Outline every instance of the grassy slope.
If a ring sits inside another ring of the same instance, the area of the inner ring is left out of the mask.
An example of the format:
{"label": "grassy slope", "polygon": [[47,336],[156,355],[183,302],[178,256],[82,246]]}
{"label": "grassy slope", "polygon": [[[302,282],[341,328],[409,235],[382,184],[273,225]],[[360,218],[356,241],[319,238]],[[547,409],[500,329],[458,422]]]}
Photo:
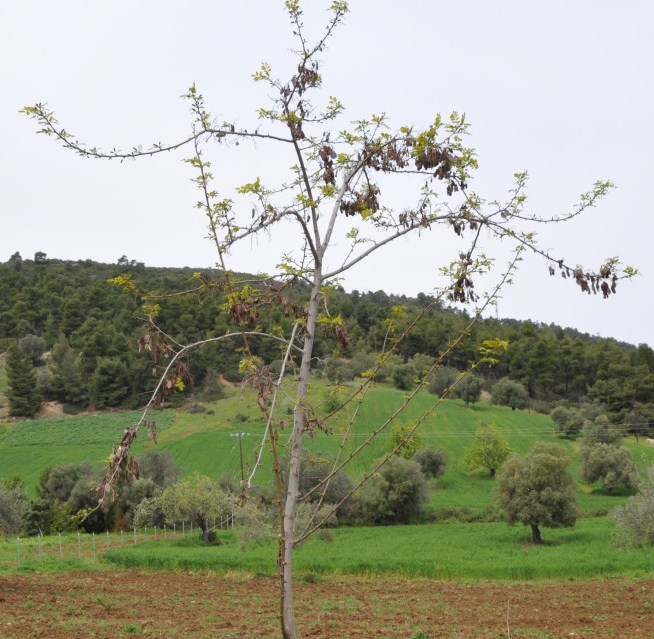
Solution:
{"label": "grassy slope", "polygon": [[[427,419],[419,432],[422,445],[446,449],[450,463],[446,474],[434,482],[430,509],[465,507],[481,512],[490,506],[494,482],[483,473],[468,473],[459,461],[470,444],[476,429],[482,423],[496,423],[516,453],[525,453],[538,441],[562,441],[555,438],[549,417],[489,405],[484,403],[465,409],[460,401],[443,402],[435,414]],[[159,425],[159,445],[171,452],[186,474],[196,471],[215,477],[227,474],[237,478],[240,472],[238,441],[232,434],[240,432],[249,433],[242,440],[246,465],[252,466],[264,426],[252,394],[233,391],[231,395],[212,406],[212,413],[190,414],[182,411],[153,414]],[[107,457],[113,444],[119,440],[123,428],[133,421],[135,413],[111,413],[96,417],[67,418],[63,420],[38,420],[0,425],[0,476],[21,474],[31,490],[35,486],[41,469],[47,465],[86,459],[99,462]],[[368,401],[362,405],[354,425],[352,441],[344,446],[347,453],[387,415],[402,402],[403,393],[386,387],[380,387],[371,391]],[[624,501],[624,497],[608,497],[596,488],[579,485],[580,506],[585,513],[605,511]],[[341,439],[340,430],[347,426],[348,416],[342,416],[334,424],[331,436],[319,432],[313,441],[307,439],[309,447],[316,452],[337,452]],[[383,434],[353,461],[349,471],[355,476],[360,475],[389,445],[389,436]],[[414,418],[429,409],[434,398],[425,392],[416,397],[404,419]],[[645,460],[654,461],[654,448],[631,440],[627,442],[638,464],[646,464]],[[563,442],[573,458],[570,470],[579,479],[579,443]],[[270,461],[267,449],[262,468],[256,478],[260,484],[270,479]],[[154,445],[144,438],[137,440],[136,451]],[[316,383],[316,397],[324,397],[327,391],[321,383]],[[282,399],[281,414],[285,414],[290,403]],[[284,445],[288,438],[283,432],[279,442]]]}

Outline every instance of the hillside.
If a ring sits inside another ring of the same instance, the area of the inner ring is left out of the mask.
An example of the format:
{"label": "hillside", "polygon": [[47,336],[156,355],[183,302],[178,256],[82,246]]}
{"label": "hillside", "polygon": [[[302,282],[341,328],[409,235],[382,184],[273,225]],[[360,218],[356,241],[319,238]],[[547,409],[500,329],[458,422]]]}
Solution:
{"label": "hillside", "polygon": [[[0,353],[17,340],[30,340],[39,393],[43,399],[63,402],[74,412],[88,408],[135,408],[143,403],[152,384],[150,357],[138,351],[135,344],[144,331],[143,296],[154,293],[158,306],[157,324],[170,338],[186,343],[237,329],[237,322],[225,307],[224,274],[212,269],[199,274],[192,269],[153,268],[123,257],[115,264],[102,264],[87,260],[74,262],[51,259],[39,252],[32,261],[17,254],[0,266]],[[570,328],[506,319],[483,319],[476,323],[444,363],[461,371],[475,358],[479,345],[486,339],[506,340],[510,345],[496,366],[477,370],[489,386],[506,375],[526,386],[533,404],[546,410],[552,402],[578,402],[587,397],[603,403],[617,424],[652,422],[654,395],[654,351],[646,345],[636,346],[582,334]],[[437,304],[423,311],[434,299],[422,293],[415,298],[378,292],[346,292],[336,286],[329,294],[330,315],[341,318],[349,339],[341,344],[333,335],[318,335],[315,351],[316,366],[340,381],[357,377],[337,362],[341,358],[354,361],[378,352],[388,340],[389,321],[394,322],[396,335],[418,316],[423,316],[410,336],[394,345],[398,356],[390,362],[395,367],[411,362],[416,356],[436,357],[471,320],[466,313]],[[188,362],[197,390],[220,374],[229,380],[240,381],[238,345],[235,341],[201,349]],[[270,305],[262,295],[253,320],[262,331],[290,330],[289,306],[300,301],[304,285],[296,284],[275,295]],[[268,364],[279,360],[281,353],[276,343],[254,340],[257,353]],[[237,282],[252,277],[233,274]],[[122,282],[122,288],[109,282]]]}
{"label": "hillside", "polygon": [[[427,419],[419,434],[421,445],[445,449],[450,463],[445,475],[432,482],[432,494],[429,509],[434,520],[486,517],[492,502],[491,495],[494,483],[484,472],[470,473],[461,464],[461,458],[471,443],[476,429],[482,423],[495,423],[514,451],[526,454],[537,441],[562,441],[574,461],[570,469],[578,482],[578,497],[584,515],[604,513],[626,499],[621,495],[609,497],[600,487],[584,485],[579,476],[580,455],[578,443],[557,439],[549,417],[525,411],[515,411],[483,402],[466,409],[460,400],[444,401],[433,417]],[[264,426],[251,391],[231,390],[226,398],[205,406],[205,412],[191,413],[181,410],[153,413],[158,425],[160,448],[170,450],[186,476],[196,471],[217,478],[226,475],[236,480],[240,474],[238,440],[234,433],[248,433],[242,439],[246,468],[252,465]],[[105,460],[125,427],[135,420],[136,413],[113,412],[103,414],[55,419],[31,420],[0,425],[0,477],[19,475],[24,478],[29,492],[33,494],[41,470],[50,465],[88,460],[98,464]],[[403,394],[390,387],[381,385],[371,391],[354,422],[353,436],[344,449],[345,454],[378,424],[379,420],[402,401]],[[382,435],[355,460],[349,471],[352,476],[358,477],[389,447],[389,435]],[[334,425],[332,434],[319,433],[308,445],[311,451],[336,454],[341,441],[340,427],[349,419],[344,415]],[[626,443],[641,468],[654,461],[654,447],[629,439]],[[418,395],[404,419],[410,421],[432,406],[434,396],[425,392]],[[270,454],[266,448],[263,465],[256,478],[256,484],[265,485],[270,482]],[[136,454],[154,444],[142,434],[135,446]],[[316,382],[313,392],[319,397],[327,392],[324,382]]]}

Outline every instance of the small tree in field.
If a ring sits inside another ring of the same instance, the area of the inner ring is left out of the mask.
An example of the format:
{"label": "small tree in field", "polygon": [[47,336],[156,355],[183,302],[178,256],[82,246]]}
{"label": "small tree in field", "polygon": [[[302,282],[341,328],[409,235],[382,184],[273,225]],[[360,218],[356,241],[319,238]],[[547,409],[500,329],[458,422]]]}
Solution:
{"label": "small tree in field", "polygon": [[510,454],[511,449],[507,442],[501,437],[499,430],[496,425],[484,425],[477,429],[473,443],[466,453],[463,459],[463,464],[471,470],[476,470],[482,468],[488,470],[491,477],[495,477],[497,471],[502,465]]}
{"label": "small tree in field", "polygon": [[524,456],[513,455],[508,459],[499,476],[496,497],[497,503],[509,525],[520,523],[531,527],[531,541],[536,544],[542,543],[540,526],[553,528],[573,526],[576,522],[577,512],[575,487],[573,477],[565,470],[570,461],[564,448],[560,444],[538,443],[528,455]]}
{"label": "small tree in field", "polygon": [[473,404],[479,401],[481,394],[483,383],[481,379],[472,375],[467,375],[457,385],[454,392],[454,396],[463,400],[467,409],[471,403]]}
{"label": "small tree in field", "polygon": [[[40,131],[81,156],[112,160],[134,159],[184,149],[200,194],[197,207],[205,214],[222,276],[216,281],[201,277],[197,290],[220,293],[236,327],[233,331],[188,344],[170,338],[156,322],[161,298],[153,299],[125,274],[113,280],[139,298],[150,321],[139,343],[142,350],[150,351],[159,375],[147,407],[161,405],[167,395],[191,381],[185,358],[194,348],[211,343],[230,342],[242,352],[241,370],[267,420],[264,440],[270,449],[276,484],[279,526],[279,570],[282,634],[287,639],[298,637],[293,601],[293,555],[296,545],[316,531],[332,512],[310,517],[303,529],[296,526],[304,439],[327,426],[317,406],[312,406],[308,396],[317,330],[347,346],[350,340],[342,318],[330,312],[329,292],[349,271],[401,238],[439,232],[456,246],[452,259],[444,257],[441,271],[443,285],[414,319],[395,332],[392,317],[387,340],[364,384],[352,392],[342,405],[362,401],[379,371],[424,316],[444,301],[474,303],[480,300],[473,284],[480,274],[493,270],[493,260],[480,251],[492,238],[512,242],[516,252],[507,266],[495,272],[496,278],[471,319],[419,375],[397,409],[370,426],[369,435],[357,441],[351,453],[345,453],[352,429],[346,428],[340,453],[322,487],[400,416],[429,378],[462,342],[483,311],[512,276],[525,250],[535,251],[549,263],[552,276],[559,270],[585,292],[601,292],[605,298],[613,293],[620,276],[618,260],[610,259],[595,272],[568,265],[537,246],[530,224],[569,220],[595,204],[612,186],[609,181],[598,182],[569,213],[544,219],[525,211],[527,173],[518,173],[506,201],[487,200],[469,188],[477,163],[475,151],[464,143],[470,127],[464,115],[455,112],[418,127],[409,123],[396,125],[385,115],[368,115],[350,122],[339,99],[322,92],[321,57],[331,36],[349,10],[346,1],[332,0],[325,30],[312,42],[306,34],[300,0],[284,0],[293,32],[296,60],[286,75],[278,78],[265,62],[253,76],[272,98],[247,128],[214,119],[195,85],[184,95],[193,116],[191,131],[175,143],[108,151],[84,145],[62,126],[43,103],[22,110],[37,121]],[[232,143],[275,144],[278,162],[290,166],[286,179],[270,185],[262,175],[247,175],[237,191],[221,197],[215,187],[208,153],[229,154]],[[240,281],[228,270],[228,255],[263,233],[275,237],[282,247],[276,276]],[[278,443],[283,420],[278,415],[277,393],[290,358],[297,364],[286,470],[282,473]],[[128,428],[111,458],[110,472],[101,486],[101,500],[109,496],[117,478],[134,475],[129,450],[140,426],[148,423],[146,410],[138,423]],[[286,334],[264,334],[259,328],[257,308],[264,303],[279,307],[293,321]],[[253,350],[263,340],[278,342],[284,350],[278,377]],[[503,344],[494,339],[484,344],[470,368],[495,361]],[[390,452],[351,489],[355,490],[398,457]],[[300,302],[288,296],[287,289],[297,281],[305,284]],[[414,430],[436,409],[440,399],[413,423]],[[261,458],[261,451],[243,488],[247,490]],[[397,206],[387,195],[402,192],[404,201]]]}
{"label": "small tree in field", "polygon": [[512,410],[521,409],[526,407],[528,398],[528,393],[523,385],[510,379],[505,377],[498,381],[493,387],[491,393],[493,404],[511,407]]}
{"label": "small tree in field", "polygon": [[183,521],[194,522],[198,527],[205,542],[209,541],[209,533],[212,519],[229,518],[236,510],[236,504],[232,496],[221,488],[218,483],[205,476],[197,475],[190,479],[180,481],[165,488],[155,504],[163,511],[168,523]]}

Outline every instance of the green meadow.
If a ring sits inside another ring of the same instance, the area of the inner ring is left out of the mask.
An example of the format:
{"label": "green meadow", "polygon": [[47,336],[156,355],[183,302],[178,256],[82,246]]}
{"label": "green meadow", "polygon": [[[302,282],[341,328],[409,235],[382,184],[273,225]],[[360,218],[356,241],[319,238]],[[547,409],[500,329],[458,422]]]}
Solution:
{"label": "green meadow", "polygon": [[[654,549],[623,549],[613,542],[615,524],[611,518],[582,519],[572,529],[544,530],[545,543],[539,547],[528,543],[528,531],[522,526],[509,527],[502,523],[485,523],[346,528],[335,529],[329,542],[315,537],[298,547],[294,561],[298,574],[346,574],[375,575],[398,574],[409,577],[421,577],[470,581],[487,580],[532,580],[591,579],[617,576],[650,577],[654,574]],[[220,572],[241,571],[264,575],[275,574],[276,545],[275,541],[239,548],[236,531],[219,532],[221,544],[217,546],[202,545],[194,536],[126,546],[105,553],[105,560],[122,567],[143,567],[170,570],[212,570]]]}
{"label": "green meadow", "polygon": [[[422,424],[419,431],[420,445],[446,449],[449,463],[446,473],[432,483],[432,494],[429,509],[434,519],[443,520],[465,508],[471,518],[484,518],[492,507],[492,491],[495,482],[483,472],[470,473],[459,463],[480,424],[495,423],[515,452],[527,453],[537,441],[559,441],[567,448],[572,460],[570,470],[579,482],[578,496],[582,513],[587,516],[604,514],[626,499],[625,495],[608,496],[597,486],[584,485],[579,480],[580,444],[556,438],[549,417],[525,411],[516,411],[482,402],[467,408],[458,399],[444,402]],[[253,466],[265,426],[252,392],[232,389],[226,398],[205,406],[206,412],[191,413],[181,409],[150,413],[157,423],[159,447],[169,450],[186,475],[196,471],[217,478],[227,475],[236,479],[240,474],[239,433],[245,433],[241,438],[246,473]],[[113,445],[119,441],[124,428],[139,419],[139,412],[114,412],[55,419],[44,419],[0,423],[0,476],[20,475],[25,480],[28,491],[33,494],[41,470],[49,465],[86,461],[101,464],[107,458]],[[317,431],[313,440],[307,435],[307,447],[314,452],[345,456],[362,443],[368,434],[402,403],[405,395],[400,391],[381,385],[370,391],[365,401],[355,409],[355,403],[332,420],[330,433]],[[360,476],[390,447],[390,432],[386,431],[354,458],[347,471],[354,477]],[[430,411],[435,398],[425,391],[416,396],[399,420],[409,422]],[[654,447],[629,438],[626,442],[641,468],[654,461]],[[270,456],[267,448],[254,482],[265,484],[271,479]],[[143,430],[135,442],[136,454],[154,444]],[[319,401],[328,396],[329,388],[319,381],[314,384],[314,398]],[[290,425],[290,401],[284,398],[279,405],[279,412]],[[283,429],[279,438],[283,453],[287,438]],[[350,437],[343,444],[343,432],[351,427]]]}

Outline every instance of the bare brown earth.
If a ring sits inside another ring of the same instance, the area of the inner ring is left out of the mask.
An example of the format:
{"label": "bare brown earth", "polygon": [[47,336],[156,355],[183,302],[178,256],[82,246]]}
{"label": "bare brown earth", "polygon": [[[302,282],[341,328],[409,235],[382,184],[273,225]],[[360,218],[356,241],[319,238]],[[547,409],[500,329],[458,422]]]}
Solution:
{"label": "bare brown earth", "polygon": [[[299,582],[297,589],[297,610],[301,633],[304,638],[406,638],[423,639],[514,638],[654,638],[654,580],[608,580],[597,582],[546,584],[486,584],[466,585],[435,581],[395,578],[388,580],[332,576],[318,578],[317,583]],[[0,638],[5,639],[43,638],[56,639],[143,637],[197,639],[278,637],[276,583],[273,578],[238,575],[218,576],[211,574],[105,570],[70,574],[15,574],[0,576]]]}

